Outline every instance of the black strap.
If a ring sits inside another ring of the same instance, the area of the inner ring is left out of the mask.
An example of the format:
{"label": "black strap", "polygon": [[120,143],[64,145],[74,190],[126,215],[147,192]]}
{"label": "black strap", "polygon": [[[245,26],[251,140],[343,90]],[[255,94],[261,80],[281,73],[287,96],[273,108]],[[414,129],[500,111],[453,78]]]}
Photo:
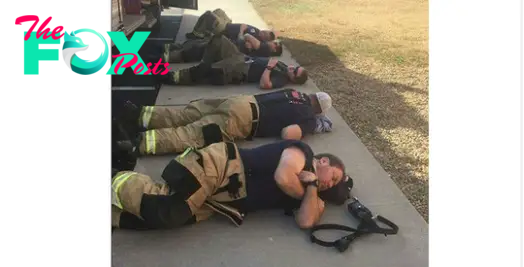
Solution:
{"label": "black strap", "polygon": [[[350,243],[358,237],[366,234],[370,234],[374,233],[376,234],[393,235],[397,234],[398,230],[398,226],[389,220],[381,216],[377,216],[376,220],[381,222],[390,227],[391,228],[381,228],[377,225],[370,225],[366,223],[360,223],[357,229],[348,226],[336,224],[323,224],[317,225],[311,228],[310,233],[310,238],[311,242],[315,243],[321,246],[328,247],[336,247],[340,252],[344,252],[349,247]],[[335,241],[330,242],[321,240],[314,236],[314,232],[320,230],[340,230],[344,231],[353,232],[353,233],[345,236]]]}
{"label": "black strap", "polygon": [[252,126],[250,134],[246,137],[246,140],[251,141],[255,135],[258,128],[258,123],[259,125],[258,118],[259,120],[258,114],[258,110],[255,104],[250,102],[249,104],[250,104],[252,116]]}
{"label": "black strap", "polygon": [[234,143],[228,142],[226,142],[228,160],[232,160],[236,159],[236,151]]}

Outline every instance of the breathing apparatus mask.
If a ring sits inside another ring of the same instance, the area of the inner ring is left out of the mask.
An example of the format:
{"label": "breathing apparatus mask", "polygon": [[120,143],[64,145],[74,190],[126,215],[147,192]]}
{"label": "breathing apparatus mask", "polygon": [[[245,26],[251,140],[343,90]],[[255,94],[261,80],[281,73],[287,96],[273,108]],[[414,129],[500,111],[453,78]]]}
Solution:
{"label": "breathing apparatus mask", "polygon": [[[370,209],[366,207],[355,197],[350,197],[350,192],[353,186],[353,182],[351,178],[348,177],[336,186],[330,189],[336,190],[334,200],[339,202],[334,204],[344,203],[346,200],[350,199],[347,205],[347,210],[353,217],[359,221],[357,228],[353,228],[345,225],[333,224],[320,224],[315,226],[310,229],[310,240],[312,242],[325,247],[335,247],[339,252],[343,252],[347,250],[352,242],[359,237],[372,234],[396,235],[399,229],[398,226],[386,218],[379,215],[374,216]],[[320,230],[340,230],[349,232],[353,232],[334,241],[324,241],[316,237],[313,233]],[[389,228],[381,228],[378,223],[386,224]],[[345,193],[341,192],[345,189]]]}

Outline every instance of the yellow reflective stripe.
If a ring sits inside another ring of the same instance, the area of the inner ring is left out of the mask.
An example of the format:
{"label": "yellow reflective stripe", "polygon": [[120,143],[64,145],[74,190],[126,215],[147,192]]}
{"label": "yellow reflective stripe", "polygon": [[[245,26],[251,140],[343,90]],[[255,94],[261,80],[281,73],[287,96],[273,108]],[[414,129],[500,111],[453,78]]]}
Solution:
{"label": "yellow reflective stripe", "polygon": [[153,154],[156,154],[156,132],[154,129],[151,134],[152,136],[152,148]]}
{"label": "yellow reflective stripe", "polygon": [[149,154],[151,152],[150,145],[150,132],[155,130],[149,130],[151,131],[146,131],[145,141],[146,143],[146,154]]}
{"label": "yellow reflective stripe", "polygon": [[114,179],[112,185],[113,195],[115,203],[114,204],[121,209],[123,209],[121,202],[119,198],[119,190],[123,183],[130,177],[135,174],[137,174],[134,172],[128,172],[121,175]]}
{"label": "yellow reflective stripe", "polygon": [[146,131],[146,153],[149,154],[156,154],[156,134],[155,130],[148,130],[150,131]]}
{"label": "yellow reflective stripe", "polygon": [[146,154],[149,153],[149,137],[150,133],[149,132],[151,131],[146,131],[145,134],[145,152]]}
{"label": "yellow reflective stripe", "polygon": [[152,114],[154,107],[152,106],[147,106],[143,108],[145,109],[144,110],[142,116],[142,126],[146,129],[147,129],[152,116]]}
{"label": "yellow reflective stripe", "polygon": [[193,150],[193,149],[194,148],[190,147],[186,149],[182,154],[177,157],[179,159],[180,159],[184,158],[187,154]]}

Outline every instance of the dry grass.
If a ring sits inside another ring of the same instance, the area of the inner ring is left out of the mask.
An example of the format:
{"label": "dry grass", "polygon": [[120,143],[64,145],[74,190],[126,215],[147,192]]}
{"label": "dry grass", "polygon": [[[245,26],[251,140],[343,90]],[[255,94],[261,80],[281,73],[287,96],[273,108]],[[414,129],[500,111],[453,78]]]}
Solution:
{"label": "dry grass", "polygon": [[310,70],[310,75],[320,89],[332,94],[336,108],[421,214],[428,222],[428,159],[429,155],[428,128],[428,0],[321,0],[251,0],[258,12],[269,25],[281,32],[285,45],[292,53],[298,62]]}

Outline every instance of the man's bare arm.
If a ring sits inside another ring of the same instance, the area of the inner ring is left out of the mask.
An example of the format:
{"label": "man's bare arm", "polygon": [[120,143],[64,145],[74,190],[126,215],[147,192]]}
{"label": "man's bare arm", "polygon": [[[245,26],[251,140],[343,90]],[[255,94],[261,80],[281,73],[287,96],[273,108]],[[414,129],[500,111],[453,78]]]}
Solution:
{"label": "man's bare arm", "polygon": [[245,34],[244,37],[245,42],[248,43],[251,48],[255,50],[258,50],[260,47],[261,42],[257,39],[251,35],[249,34]]}
{"label": "man's bare arm", "polygon": [[240,30],[238,34],[238,38],[241,39],[244,34],[245,30],[247,29],[247,25],[245,24],[241,24],[240,26]]}
{"label": "man's bare arm", "polygon": [[300,140],[302,137],[302,131],[299,125],[296,124],[290,125],[282,129],[281,138],[285,140]]}
{"label": "man's bare arm", "polygon": [[[305,229],[311,228],[318,223],[323,213],[324,209],[324,203],[318,196],[318,188],[314,186],[308,186],[304,197],[301,203],[301,206],[297,213],[295,217],[296,221],[300,228]],[[315,174],[309,172],[305,172],[300,174],[301,180],[313,180],[311,179],[304,178],[305,174],[308,176],[312,176],[311,178],[317,179],[316,178]]]}
{"label": "man's bare arm", "polygon": [[[265,89],[271,89],[272,87],[272,83],[270,78],[271,70],[267,69],[265,69],[261,77],[260,82],[260,88]],[[269,61],[267,66],[271,68],[274,68],[278,62],[278,60],[274,58],[271,58]]]}
{"label": "man's bare arm", "polygon": [[291,147],[284,150],[281,157],[279,164],[275,172],[275,180],[280,189],[285,193],[290,196],[297,199],[302,199],[305,193],[305,190],[300,181],[298,176],[300,172],[305,166],[305,155],[299,148]]}

